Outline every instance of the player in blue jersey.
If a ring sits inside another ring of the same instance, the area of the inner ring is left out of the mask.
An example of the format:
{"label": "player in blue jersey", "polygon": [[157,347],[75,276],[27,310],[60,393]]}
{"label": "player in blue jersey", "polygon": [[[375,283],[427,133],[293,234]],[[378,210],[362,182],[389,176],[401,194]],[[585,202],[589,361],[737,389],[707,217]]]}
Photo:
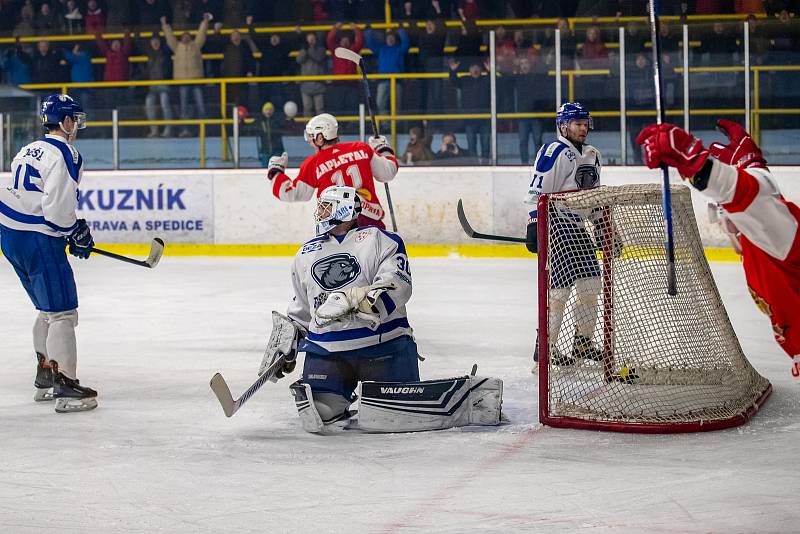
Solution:
{"label": "player in blue jersey", "polygon": [[38,312],[33,329],[33,344],[38,363],[35,381],[35,401],[55,400],[55,412],[62,413],[91,410],[97,406],[95,391],[80,384],[76,376],[77,356],[75,329],[78,323],[78,302],[75,280],[65,250],[68,243],[70,254],[83,259],[88,258],[94,243],[86,221],[76,217],[78,187],[83,172],[83,159],[72,144],[79,130],[86,127],[86,116],[80,105],[67,95],[56,94],[49,97],[42,103],[41,120],[46,130],[45,136],[23,147],[12,160],[10,176],[0,178],[0,243],[4,257],[10,262]]}
{"label": "player in blue jersey", "polygon": [[362,397],[359,407],[358,424],[363,429],[378,432],[429,430],[469,424],[495,424],[499,423],[502,383],[499,379],[472,377],[419,382],[417,346],[406,313],[406,305],[412,294],[412,277],[405,245],[400,236],[375,226],[357,227],[362,202],[354,187],[330,186],[320,194],[315,215],[317,235],[297,252],[291,271],[293,294],[285,316],[273,311],[273,333],[259,373],[269,368],[279,354],[286,355],[288,361],[277,378],[294,369],[296,352],[306,353],[302,378],[291,385],[304,430],[322,433],[335,422],[349,419],[358,383],[362,384]]}
{"label": "player in blue jersey", "polygon": [[[550,215],[551,245],[550,249],[551,275],[549,322],[549,334],[552,364],[565,366],[574,365],[579,357],[599,361],[603,354],[592,340],[596,322],[598,297],[601,287],[600,270],[596,254],[596,244],[586,227],[586,220],[598,224],[597,213],[559,213]],[[557,140],[541,147],[535,160],[531,183],[524,202],[530,205],[527,238],[529,251],[536,253],[538,248],[537,229],[537,203],[541,194],[592,188],[600,185],[601,153],[585,141],[593,125],[590,112],[579,103],[564,103],[557,112],[556,123],[559,134]],[[573,286],[576,290],[576,326],[572,354],[562,354],[553,347],[558,337],[566,304]],[[533,360],[538,362],[538,338]]]}

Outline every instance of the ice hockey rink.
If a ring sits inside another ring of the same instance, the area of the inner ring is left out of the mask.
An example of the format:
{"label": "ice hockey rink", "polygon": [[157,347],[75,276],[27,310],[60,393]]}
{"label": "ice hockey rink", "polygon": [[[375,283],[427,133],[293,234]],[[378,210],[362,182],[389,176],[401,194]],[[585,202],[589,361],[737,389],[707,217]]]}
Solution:
{"label": "ice hockey rink", "polygon": [[298,376],[265,386],[232,418],[227,420],[207,383],[214,372],[222,371],[236,397],[253,381],[268,337],[271,309],[285,310],[288,298],[290,258],[186,258],[166,256],[153,272],[99,257],[74,263],[80,293],[79,379],[99,390],[99,408],[89,413],[56,415],[50,403],[33,403],[32,307],[6,260],[0,261],[0,301],[3,307],[0,392],[0,533],[286,532],[656,532],[661,533],[800,532],[800,384],[792,383],[788,359],[772,338],[770,324],[750,300],[739,263],[713,263],[712,270],[748,360],[775,386],[770,401],[748,425],[730,430],[684,435],[636,435],[547,428],[538,423],[536,378],[530,371],[536,320],[535,259],[413,258],[415,289],[408,312],[422,354],[421,377],[434,378],[466,374],[475,362],[481,374],[501,377],[505,383],[504,409],[511,423],[497,428],[472,427],[427,433],[378,435],[346,431],[324,437],[303,432],[287,385]]}

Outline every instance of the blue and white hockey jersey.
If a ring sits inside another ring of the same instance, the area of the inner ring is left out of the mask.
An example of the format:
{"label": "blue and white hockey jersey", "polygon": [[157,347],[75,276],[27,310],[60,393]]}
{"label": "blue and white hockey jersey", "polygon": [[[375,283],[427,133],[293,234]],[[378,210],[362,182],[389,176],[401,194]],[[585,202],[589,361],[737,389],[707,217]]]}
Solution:
{"label": "blue and white hockey jersey", "polygon": [[74,228],[76,224],[77,192],[83,169],[83,159],[76,149],[61,137],[50,135],[46,136],[23,147],[13,159],[10,176],[0,177],[0,224],[12,229],[38,232],[46,235],[59,236],[68,235]]}
{"label": "blue and white hockey jersey", "polygon": [[529,213],[529,223],[537,222],[537,204],[541,194],[591,188],[599,185],[601,166],[601,153],[594,147],[585,143],[580,151],[566,138],[560,135],[557,140],[542,146],[537,154],[532,173],[532,179],[523,203],[534,205]]}
{"label": "blue and white hockey jersey", "polygon": [[[412,295],[411,274],[403,240],[396,234],[373,227],[361,227],[353,229],[340,239],[329,235],[320,236],[307,242],[295,256],[291,274],[294,293],[286,314],[308,329],[308,333],[298,350],[319,353],[346,351],[368,347],[392,340],[404,335],[413,335],[407,318],[405,305]],[[377,282],[392,283],[394,288],[381,294],[376,304],[381,322],[372,330],[368,321],[353,314],[321,327],[312,318],[312,312],[326,300],[330,292],[350,287],[369,286]]]}

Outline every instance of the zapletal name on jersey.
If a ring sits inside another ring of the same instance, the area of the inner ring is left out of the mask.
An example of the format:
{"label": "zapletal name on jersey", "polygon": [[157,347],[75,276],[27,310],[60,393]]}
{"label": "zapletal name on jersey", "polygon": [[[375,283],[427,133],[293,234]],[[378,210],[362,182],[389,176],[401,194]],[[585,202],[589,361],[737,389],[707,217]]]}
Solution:
{"label": "zapletal name on jersey", "polygon": [[[325,302],[330,292],[348,288],[371,285],[380,274],[381,280],[393,282],[396,288],[381,295],[380,301],[387,314],[375,329],[370,328],[367,320],[354,316],[321,327],[312,319],[308,327],[308,334],[300,348],[323,353],[358,349],[379,344],[412,333],[406,314],[405,303],[411,293],[411,275],[404,243],[396,234],[373,227],[364,227],[351,230],[340,243],[335,237],[323,236],[311,240],[302,247],[295,259],[295,272],[299,278],[310,313]],[[300,315],[294,307],[297,301],[293,300],[288,311],[290,317]]]}
{"label": "zapletal name on jersey", "polygon": [[316,178],[319,179],[326,173],[345,165],[364,160],[368,160],[370,156],[364,149],[357,149],[340,154],[337,156],[322,162],[316,166]]}

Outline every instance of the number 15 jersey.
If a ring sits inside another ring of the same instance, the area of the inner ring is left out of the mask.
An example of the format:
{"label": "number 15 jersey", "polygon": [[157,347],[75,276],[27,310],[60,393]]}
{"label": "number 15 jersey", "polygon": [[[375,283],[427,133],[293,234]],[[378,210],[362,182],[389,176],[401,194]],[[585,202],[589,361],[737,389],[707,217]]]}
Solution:
{"label": "number 15 jersey", "polygon": [[0,178],[0,224],[16,230],[33,231],[52,236],[68,235],[76,226],[77,192],[83,169],[83,159],[76,149],[59,136],[48,135],[23,147],[12,160],[10,175]]}
{"label": "number 15 jersey", "polygon": [[325,189],[333,185],[343,185],[355,187],[362,201],[362,215],[378,221],[383,220],[384,212],[377,195],[374,180],[389,182],[394,178],[398,169],[397,159],[392,155],[382,155],[375,152],[367,143],[359,142],[342,143],[326,148],[307,158],[301,166],[297,177],[293,180],[282,172],[274,177],[273,194],[280,200],[291,202],[309,201],[313,196],[316,189],[317,197]]}

